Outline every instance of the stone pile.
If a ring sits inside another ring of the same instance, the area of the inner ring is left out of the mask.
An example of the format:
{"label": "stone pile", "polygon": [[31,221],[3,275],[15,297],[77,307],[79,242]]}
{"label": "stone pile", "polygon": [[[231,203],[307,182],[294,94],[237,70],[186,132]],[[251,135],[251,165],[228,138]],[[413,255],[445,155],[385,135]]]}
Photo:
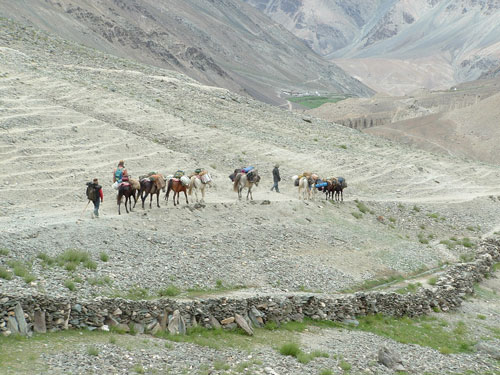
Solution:
{"label": "stone pile", "polygon": [[432,289],[420,288],[416,293],[404,295],[377,291],[334,296],[314,295],[272,295],[244,298],[217,298],[191,301],[168,299],[134,301],[117,298],[96,298],[92,300],[77,300],[73,298],[54,297],[42,294],[18,296],[0,294],[0,330],[4,336],[14,333],[29,334],[32,330],[36,332],[54,331],[72,328],[102,329],[106,330],[114,326],[125,331],[156,333],[160,330],[167,330],[172,334],[185,334],[187,328],[199,325],[207,327],[231,329],[239,326],[249,335],[253,334],[253,329],[271,321],[282,323],[289,321],[300,321],[306,317],[317,320],[348,321],[360,316],[378,313],[390,316],[417,316],[426,314],[435,309],[446,311],[459,307],[465,295],[474,293],[474,285],[492,272],[494,263],[500,261],[500,241],[488,240],[481,244],[476,259],[471,262],[450,266],[438,280]]}

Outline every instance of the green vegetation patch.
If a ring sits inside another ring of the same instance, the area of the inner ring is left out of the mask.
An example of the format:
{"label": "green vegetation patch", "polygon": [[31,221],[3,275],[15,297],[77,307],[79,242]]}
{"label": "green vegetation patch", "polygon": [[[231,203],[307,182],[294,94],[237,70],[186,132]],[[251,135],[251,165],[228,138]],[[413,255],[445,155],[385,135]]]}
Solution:
{"label": "green vegetation patch", "polygon": [[292,97],[288,98],[289,101],[311,109],[316,108],[326,103],[334,103],[338,102],[347,98],[347,96],[341,95],[314,96],[313,95],[309,96],[302,96]]}
{"label": "green vegetation patch", "polygon": [[475,343],[467,338],[468,329],[464,322],[459,322],[452,327],[447,327],[446,322],[436,318],[426,316],[414,319],[406,317],[400,318],[387,317],[380,315],[373,315],[359,318],[359,325],[349,329],[354,329],[371,332],[378,335],[388,337],[402,343],[409,344],[415,344],[432,348],[437,350],[444,354],[459,353],[469,353],[473,351],[473,347]]}

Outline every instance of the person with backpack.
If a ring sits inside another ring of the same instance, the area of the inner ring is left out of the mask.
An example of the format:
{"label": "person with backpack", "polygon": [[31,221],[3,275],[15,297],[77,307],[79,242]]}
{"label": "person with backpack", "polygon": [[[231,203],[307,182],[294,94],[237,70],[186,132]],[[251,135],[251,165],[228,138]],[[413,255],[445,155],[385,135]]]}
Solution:
{"label": "person with backpack", "polygon": [[278,184],[281,180],[279,170],[279,166],[280,165],[276,164],[272,172],[273,174],[273,185],[271,189],[271,191],[275,190],[278,194],[280,192],[279,189]]}
{"label": "person with backpack", "polygon": [[119,184],[123,181],[123,177],[126,176],[128,182],[128,173],[124,166],[124,161],[122,160],[120,160],[117,167],[114,171],[113,176],[113,183],[117,182]]}
{"label": "person with backpack", "polygon": [[93,182],[88,182],[87,185],[87,198],[94,203],[94,210],[92,214],[92,218],[98,218],[99,216],[99,207],[101,202],[102,204],[103,200],[103,193],[102,188],[99,184],[97,178],[93,178]]}

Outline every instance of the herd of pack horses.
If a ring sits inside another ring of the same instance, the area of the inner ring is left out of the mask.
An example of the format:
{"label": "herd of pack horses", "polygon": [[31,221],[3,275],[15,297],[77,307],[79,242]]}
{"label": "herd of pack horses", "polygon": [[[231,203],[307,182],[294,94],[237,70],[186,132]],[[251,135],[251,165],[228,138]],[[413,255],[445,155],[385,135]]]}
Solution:
{"label": "herd of pack horses", "polygon": [[[173,199],[174,206],[178,205],[180,193],[184,193],[187,205],[189,204],[188,195],[195,193],[196,202],[199,202],[197,192],[201,193],[201,202],[205,201],[205,191],[207,187],[213,186],[213,182],[209,174],[205,170],[204,173],[196,173],[178,178],[169,175],[165,178],[162,174],[154,173],[135,179],[130,177],[128,182],[119,184],[117,197],[118,213],[122,214],[120,209],[123,198],[125,198],[125,207],[128,214],[132,209],[132,197],[134,201],[134,209],[139,198],[141,198],[143,210],[148,195],[150,199],[150,208],[152,208],[153,195],[156,195],[157,207],[160,208],[159,197],[161,192],[165,192],[165,199],[168,203],[170,193],[173,192]],[[299,199],[308,200],[314,199],[318,191],[324,192],[327,200],[343,201],[343,190],[347,185],[343,177],[331,177],[323,180],[313,173],[305,172],[292,178],[294,184],[298,189]],[[243,189],[247,189],[246,199],[253,200],[252,189],[254,185],[258,186],[261,178],[256,169],[249,171],[242,169],[236,169],[229,177],[232,182],[234,192],[238,192],[238,199],[242,198]]]}

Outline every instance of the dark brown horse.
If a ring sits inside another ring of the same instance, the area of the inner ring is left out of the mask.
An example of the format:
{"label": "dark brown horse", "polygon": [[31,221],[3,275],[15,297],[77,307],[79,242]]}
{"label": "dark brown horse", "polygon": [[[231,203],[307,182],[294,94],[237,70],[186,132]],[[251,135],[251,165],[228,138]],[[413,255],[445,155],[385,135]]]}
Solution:
{"label": "dark brown horse", "polygon": [[[133,197],[136,204],[137,200],[136,193],[137,191],[132,184],[128,183],[121,183],[118,188],[117,202],[119,215],[121,215],[120,206],[121,208],[122,197],[125,197],[125,207],[128,214],[130,209],[131,212],[132,210],[131,201],[131,197]],[[127,206],[127,202],[129,204],[129,208]],[[134,206],[135,208],[135,203]]]}
{"label": "dark brown horse", "polygon": [[152,208],[152,203],[153,195],[156,194],[157,196],[157,207],[160,208],[159,201],[159,197],[160,191],[165,191],[165,184],[166,186],[165,178],[160,174],[156,174],[140,180],[140,190],[138,195],[141,197],[142,203],[142,207],[144,210],[144,203],[148,195],[150,195],[150,208]]}
{"label": "dark brown horse", "polygon": [[[188,186],[182,184],[180,180],[175,178],[171,178],[168,182],[167,191],[165,196],[165,200],[168,202],[169,195],[171,190],[174,192],[173,199],[174,206],[175,206],[180,203],[179,202],[179,197],[181,192],[184,192],[186,200],[186,203],[189,204],[187,194],[187,188]],[[176,196],[177,198],[177,204],[176,201]]]}

